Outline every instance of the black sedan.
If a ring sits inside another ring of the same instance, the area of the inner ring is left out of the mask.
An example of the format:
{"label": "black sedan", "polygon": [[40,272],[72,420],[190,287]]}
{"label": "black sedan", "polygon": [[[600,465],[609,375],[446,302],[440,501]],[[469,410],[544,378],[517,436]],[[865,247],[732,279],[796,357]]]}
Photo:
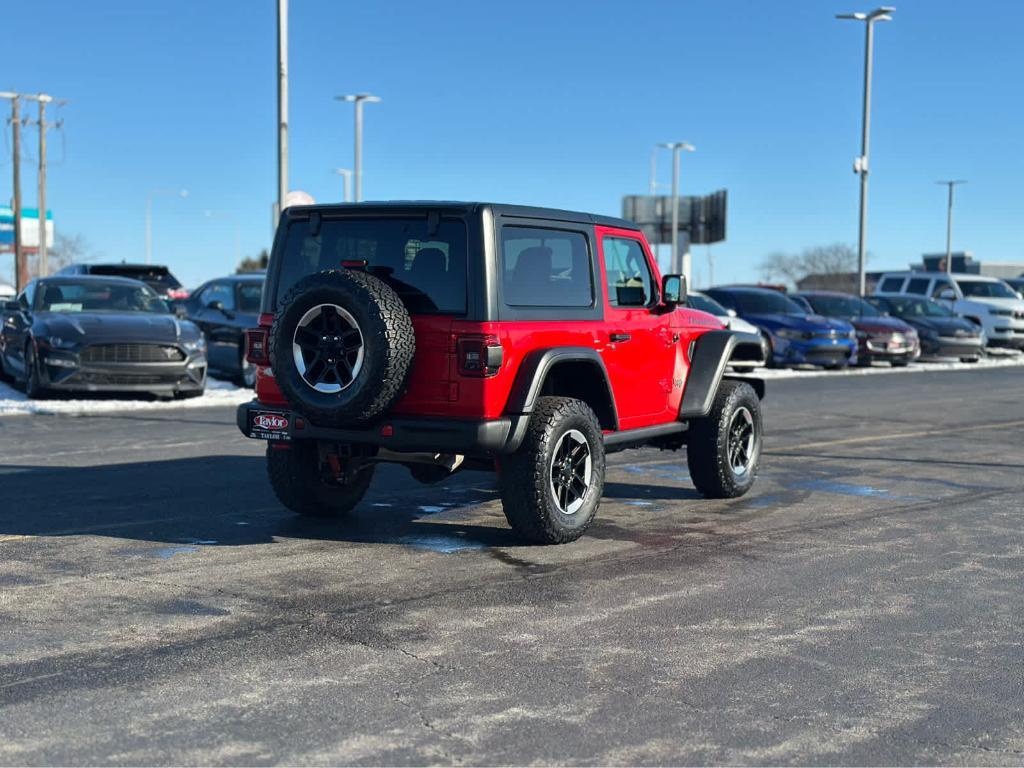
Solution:
{"label": "black sedan", "polygon": [[884,313],[897,317],[915,328],[918,333],[922,358],[957,358],[965,362],[976,362],[983,354],[985,339],[979,326],[959,316],[946,307],[928,298],[894,294],[873,296],[866,299]]}
{"label": "black sedan", "polygon": [[260,272],[238,274],[209,281],[191,293],[191,297],[179,304],[180,310],[202,329],[207,342],[207,353],[211,375],[233,380],[243,386],[252,387],[255,382],[255,367],[245,360],[245,329],[257,327],[262,297],[264,274]]}
{"label": "black sedan", "polygon": [[0,370],[24,385],[27,396],[35,398],[52,391],[129,391],[181,397],[198,396],[205,390],[207,364],[205,340],[197,327],[189,321],[178,319],[166,304],[150,287],[138,281],[119,277],[73,276],[44,278],[30,282],[16,300],[3,303],[3,324],[0,328]]}

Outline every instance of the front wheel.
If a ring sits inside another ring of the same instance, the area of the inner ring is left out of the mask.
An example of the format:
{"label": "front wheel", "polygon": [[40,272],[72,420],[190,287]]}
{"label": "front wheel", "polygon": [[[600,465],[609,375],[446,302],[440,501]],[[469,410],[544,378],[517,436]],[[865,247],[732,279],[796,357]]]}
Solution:
{"label": "front wheel", "polygon": [[748,384],[738,381],[726,380],[721,382],[709,415],[692,421],[687,443],[687,460],[691,478],[698,491],[707,498],[730,498],[742,496],[752,487],[758,470],[762,441],[762,421],[759,398]]}
{"label": "front wheel", "polygon": [[503,510],[510,525],[517,533],[532,542],[543,544],[564,543],[581,537],[595,517],[603,491],[605,462],[602,432],[596,416],[587,404],[579,400],[560,397],[541,397],[537,401],[523,442],[515,453],[502,461],[499,481]]}
{"label": "front wheel", "polygon": [[339,516],[351,511],[363,498],[372,480],[375,468],[372,464],[362,467],[351,482],[343,484],[325,480],[321,473],[318,448],[316,442],[303,440],[292,442],[288,448],[277,447],[268,443],[266,456],[268,477],[273,490],[279,501],[290,510],[301,515],[317,517]]}
{"label": "front wheel", "polygon": [[46,391],[42,385],[38,357],[36,352],[34,343],[30,341],[26,346],[24,358],[25,368],[25,394],[30,399],[40,399],[45,396]]}

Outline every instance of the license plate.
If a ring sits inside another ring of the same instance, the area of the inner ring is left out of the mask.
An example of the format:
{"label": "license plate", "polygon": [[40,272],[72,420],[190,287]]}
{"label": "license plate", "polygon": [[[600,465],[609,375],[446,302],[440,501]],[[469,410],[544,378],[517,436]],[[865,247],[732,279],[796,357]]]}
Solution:
{"label": "license plate", "polygon": [[272,441],[290,441],[290,417],[288,413],[273,411],[252,411],[249,418],[250,437],[260,439]]}

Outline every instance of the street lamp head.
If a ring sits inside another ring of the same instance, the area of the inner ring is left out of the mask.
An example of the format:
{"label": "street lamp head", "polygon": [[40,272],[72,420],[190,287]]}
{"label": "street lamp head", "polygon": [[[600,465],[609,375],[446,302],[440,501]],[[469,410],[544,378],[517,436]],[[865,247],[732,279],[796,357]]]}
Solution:
{"label": "street lamp head", "polygon": [[178,193],[181,198],[187,198],[189,193],[187,189],[181,189]]}
{"label": "street lamp head", "polygon": [[362,102],[377,103],[383,100],[379,97],[368,93],[361,93],[357,94],[351,94],[334,97],[338,100],[349,102]]}
{"label": "street lamp head", "polygon": [[674,150],[695,151],[695,147],[687,142],[683,141],[684,142],[659,143],[658,147]]}
{"label": "street lamp head", "polygon": [[843,14],[837,14],[836,18],[842,20],[852,20],[872,22],[877,21],[888,21],[892,20],[891,13],[895,12],[895,7],[884,6],[867,13],[859,12]]}

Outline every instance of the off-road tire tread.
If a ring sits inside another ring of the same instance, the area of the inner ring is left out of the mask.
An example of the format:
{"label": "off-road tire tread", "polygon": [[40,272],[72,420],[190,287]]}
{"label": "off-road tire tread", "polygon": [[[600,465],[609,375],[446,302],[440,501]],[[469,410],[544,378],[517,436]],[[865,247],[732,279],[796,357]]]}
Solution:
{"label": "off-road tire tread", "polygon": [[692,420],[689,429],[687,444],[687,459],[690,476],[697,490],[706,498],[734,498],[744,495],[752,485],[757,473],[757,462],[748,474],[750,478],[741,484],[737,482],[728,464],[727,453],[728,423],[732,413],[741,403],[746,404],[751,411],[763,439],[763,431],[759,400],[753,388],[744,382],[732,380],[722,380],[708,416]]}
{"label": "off-road tire tread", "polygon": [[282,390],[293,406],[316,424],[339,427],[369,422],[386,412],[404,393],[412,367],[416,344],[413,324],[404,303],[395,291],[380,279],[360,271],[342,269],[321,271],[303,278],[285,295],[276,312],[269,339],[269,358],[274,370],[279,368],[278,354],[291,355],[290,346],[281,353],[277,347],[281,321],[295,301],[308,291],[333,286],[352,288],[366,295],[365,308],[374,316],[376,328],[361,328],[365,346],[380,345],[385,351],[387,363],[383,376],[362,388],[358,395],[347,403],[345,410],[318,407],[304,402],[287,391]]}
{"label": "off-road tire tread", "polygon": [[358,473],[352,484],[345,486],[329,487],[322,483],[317,475],[316,446],[311,444],[312,452],[306,450],[298,443],[289,449],[280,449],[268,444],[266,455],[267,475],[275,496],[282,505],[300,515],[314,517],[331,517],[344,515],[356,507],[367,492],[375,471],[373,465],[368,466]]}
{"label": "off-road tire tread", "polygon": [[592,409],[583,401],[570,398],[545,396],[537,399],[526,433],[518,450],[501,462],[500,487],[503,510],[510,525],[516,533],[532,542],[540,544],[553,544],[570,542],[583,535],[596,517],[596,508],[583,525],[568,528],[558,525],[557,519],[545,513],[549,505],[547,456],[545,448],[555,430],[566,420],[572,417],[578,417],[588,422],[594,490],[598,503],[603,493],[605,462],[601,427]]}

